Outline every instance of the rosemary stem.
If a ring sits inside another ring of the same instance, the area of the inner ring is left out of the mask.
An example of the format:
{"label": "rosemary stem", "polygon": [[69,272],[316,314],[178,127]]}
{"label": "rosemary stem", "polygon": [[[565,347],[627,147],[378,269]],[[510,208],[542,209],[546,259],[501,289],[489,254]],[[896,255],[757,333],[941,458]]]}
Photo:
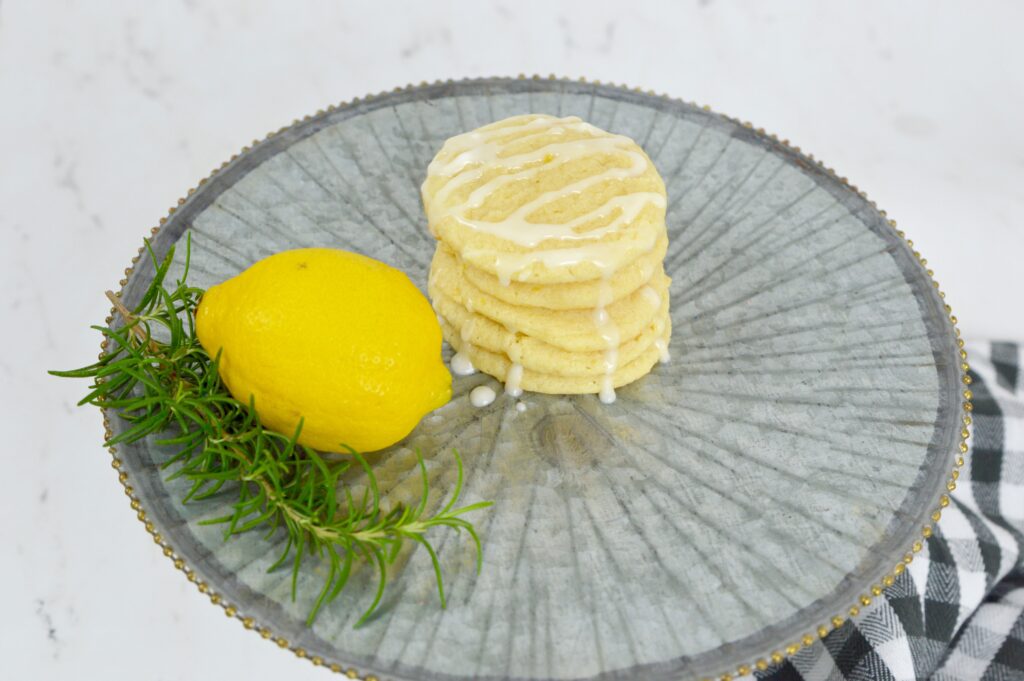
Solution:
{"label": "rosemary stem", "polygon": [[124,321],[126,326],[135,337],[139,340],[140,344],[145,346],[148,350],[154,354],[159,354],[159,348],[152,338],[147,338],[146,334],[137,322],[135,315],[121,302],[120,297],[112,291],[108,290],[104,293],[115,309]]}

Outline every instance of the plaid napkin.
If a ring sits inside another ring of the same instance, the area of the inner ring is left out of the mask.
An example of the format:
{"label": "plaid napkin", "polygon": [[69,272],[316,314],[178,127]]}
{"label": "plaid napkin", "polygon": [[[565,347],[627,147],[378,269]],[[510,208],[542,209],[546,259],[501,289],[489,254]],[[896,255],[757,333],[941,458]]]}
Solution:
{"label": "plaid napkin", "polygon": [[1024,679],[1024,424],[1024,346],[1008,343],[969,345],[974,411],[970,453],[949,507],[945,509],[936,530],[903,574],[855,618],[778,666],[755,676],[773,681],[894,681],[931,679],[935,681],[1000,681]]}

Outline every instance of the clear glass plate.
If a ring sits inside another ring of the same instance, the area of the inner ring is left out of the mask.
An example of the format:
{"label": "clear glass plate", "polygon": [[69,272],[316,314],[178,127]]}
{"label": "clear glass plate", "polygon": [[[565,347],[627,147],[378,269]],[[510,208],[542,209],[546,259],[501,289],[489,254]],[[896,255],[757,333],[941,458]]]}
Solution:
{"label": "clear glass plate", "polygon": [[[417,193],[429,161],[447,137],[506,116],[532,111],[576,116],[639,141],[658,166],[667,184],[674,358],[603,406],[595,396],[564,397],[527,394],[523,413],[504,397],[482,410],[469,405],[468,391],[493,380],[483,374],[454,379],[454,398],[398,445],[374,457],[381,484],[392,500],[413,499],[420,489],[413,449],[423,450],[435,489],[447,492],[454,482],[453,447],[466,461],[466,502],[493,498],[494,509],[474,516],[484,542],[484,567],[478,577],[469,540],[441,529],[435,536],[447,581],[448,608],[440,609],[428,555],[414,549],[400,559],[378,615],[358,629],[352,626],[372,598],[373,574],[362,570],[310,629],[303,622],[321,583],[316,561],[304,564],[297,603],[289,599],[289,571],[266,573],[282,545],[253,534],[224,543],[219,529],[197,524],[222,514],[230,496],[181,506],[182,484],[167,483],[156,465],[167,455],[146,442],[118,450],[122,468],[162,543],[245,622],[267,629],[306,656],[389,679],[505,679],[680,678],[722,674],[795,643],[846,612],[903,559],[939,501],[960,441],[962,374],[953,324],[928,274],[909,246],[871,203],[816,162],[750,127],[690,104],[615,87],[557,80],[490,79],[407,88],[320,113],[256,144],[202,184],[153,237],[158,254],[192,231],[192,283],[205,287],[230,277],[265,255],[298,246],[331,246],[362,252],[402,269],[423,289],[433,247]],[[131,273],[123,295],[132,304],[154,275],[145,257]]]}

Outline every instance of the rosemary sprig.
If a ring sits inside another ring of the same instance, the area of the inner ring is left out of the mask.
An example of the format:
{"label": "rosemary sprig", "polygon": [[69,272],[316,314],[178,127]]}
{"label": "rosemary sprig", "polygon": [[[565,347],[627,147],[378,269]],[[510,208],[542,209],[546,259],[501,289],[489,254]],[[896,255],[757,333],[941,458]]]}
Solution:
{"label": "rosemary sprig", "polygon": [[[191,246],[187,241],[184,274],[174,287],[163,286],[174,255],[173,246],[161,262],[146,242],[156,272],[152,282],[133,311],[126,308],[114,293],[106,293],[125,324],[93,327],[108,339],[108,349],[98,362],[78,370],[49,372],[55,376],[92,379],[91,389],[79,403],[116,410],[130,426],[106,442],[105,446],[135,442],[154,434],[155,444],[178,448],[161,466],[165,469],[178,465],[168,479],[183,478],[192,483],[182,503],[198,501],[220,493],[236,495],[229,514],[205,522],[225,525],[224,538],[259,529],[269,537],[282,528],[288,533],[284,549],[270,571],[290,563],[294,601],[302,561],[312,555],[326,560],[327,576],[306,621],[311,625],[320,611],[343,591],[356,561],[370,563],[378,572],[378,586],[374,598],[355,626],[363,624],[379,605],[388,579],[388,566],[394,563],[406,539],[423,546],[432,561],[442,608],[446,604],[439,558],[425,534],[438,525],[466,531],[475,544],[478,572],[482,561],[481,543],[472,524],[461,516],[492,505],[488,501],[455,508],[463,485],[463,466],[454,450],[457,478],[451,497],[437,514],[426,516],[430,487],[425,463],[417,450],[423,494],[415,507],[398,504],[386,511],[373,471],[364,457],[347,447],[348,456],[326,456],[297,443],[302,426],[289,436],[262,427],[253,403],[244,404],[230,396],[218,372],[219,356],[212,359],[199,343],[195,331],[195,312],[204,291],[187,285]],[[355,465],[361,467],[367,479],[367,490],[356,495],[341,476]]]}

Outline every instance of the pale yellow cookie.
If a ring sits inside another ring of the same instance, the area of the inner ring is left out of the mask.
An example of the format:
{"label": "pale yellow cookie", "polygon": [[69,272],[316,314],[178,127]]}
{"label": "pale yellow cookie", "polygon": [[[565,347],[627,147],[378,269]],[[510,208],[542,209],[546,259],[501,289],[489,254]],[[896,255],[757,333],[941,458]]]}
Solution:
{"label": "pale yellow cookie", "polygon": [[482,315],[470,313],[460,304],[435,290],[432,297],[435,310],[462,340],[487,351],[506,356],[512,361],[520,364],[527,370],[537,373],[571,376],[591,376],[604,373],[609,363],[615,366],[623,366],[630,363],[663,337],[668,314],[667,305],[642,330],[637,336],[625,339],[619,346],[600,351],[582,352],[573,352],[562,349],[522,333],[512,333],[503,326]]}
{"label": "pale yellow cookie", "polygon": [[562,118],[532,114],[510,118],[449,139],[430,164],[421,192],[431,233],[451,247],[467,263],[494,276],[503,284],[513,281],[542,284],[568,283],[605,278],[653,250],[665,231],[665,186],[653,163],[632,139],[603,131],[574,117]]}
{"label": "pale yellow cookie", "polygon": [[[598,393],[605,389],[606,378],[603,373],[591,376],[566,376],[542,373],[524,369],[518,386],[527,391],[550,394],[583,394]],[[441,325],[444,336],[452,347],[468,356],[477,368],[503,382],[507,380],[507,375],[512,363],[504,354],[495,353],[472,345],[463,341],[450,325],[442,320]],[[646,375],[660,361],[661,349],[652,345],[631,362],[618,367],[611,377],[611,386],[616,388],[630,383]],[[662,341],[667,344],[671,334],[669,320]]]}
{"label": "pale yellow cookie", "polygon": [[[593,279],[585,281],[546,285],[513,281],[508,285],[502,285],[496,276],[485,271],[462,263],[462,275],[477,288],[512,305],[538,307],[558,310],[596,307],[604,300],[606,305],[634,292],[648,282],[655,271],[661,267],[668,245],[667,236],[662,235],[652,251],[639,257],[613,274],[609,279]],[[446,244],[440,243],[438,248],[451,250]]]}
{"label": "pale yellow cookie", "polygon": [[437,249],[432,263],[427,290],[432,298],[441,294],[458,303],[471,313],[482,315],[504,326],[512,333],[522,333],[564,350],[579,352],[605,351],[610,345],[607,329],[613,327],[618,338],[611,341],[612,348],[618,346],[622,340],[637,337],[655,317],[664,315],[668,305],[668,288],[670,280],[659,266],[649,283],[606,307],[605,312],[610,323],[604,327],[599,323],[599,311],[593,308],[561,310],[555,311],[543,308],[511,305],[476,288],[460,275],[458,264],[449,251]]}

